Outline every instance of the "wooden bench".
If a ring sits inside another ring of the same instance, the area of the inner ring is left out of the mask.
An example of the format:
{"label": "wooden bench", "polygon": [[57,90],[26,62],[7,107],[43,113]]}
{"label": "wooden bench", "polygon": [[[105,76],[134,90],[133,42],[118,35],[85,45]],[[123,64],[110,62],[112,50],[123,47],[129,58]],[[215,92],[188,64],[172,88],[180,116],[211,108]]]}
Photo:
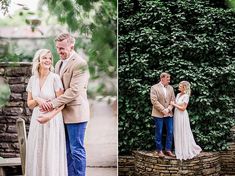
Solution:
{"label": "wooden bench", "polygon": [[17,132],[18,136],[18,140],[20,149],[20,158],[0,158],[0,176],[6,176],[6,173],[5,168],[11,166],[21,166],[22,170],[22,172],[23,176],[25,176],[25,170],[26,152],[26,144],[27,140],[26,135],[25,121],[21,118],[19,118],[16,122]]}
{"label": "wooden bench", "polygon": [[21,159],[19,158],[1,158],[0,161],[0,176],[6,176],[5,168],[11,166],[21,166]]}

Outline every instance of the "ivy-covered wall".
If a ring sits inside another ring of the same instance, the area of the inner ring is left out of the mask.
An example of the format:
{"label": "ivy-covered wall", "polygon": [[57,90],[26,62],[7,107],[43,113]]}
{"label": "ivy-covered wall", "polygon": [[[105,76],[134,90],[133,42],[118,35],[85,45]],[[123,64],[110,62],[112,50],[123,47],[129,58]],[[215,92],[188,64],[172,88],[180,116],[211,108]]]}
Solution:
{"label": "ivy-covered wall", "polygon": [[235,84],[235,14],[230,8],[226,7],[226,3],[220,4],[215,1],[203,0],[154,1],[138,0],[123,0],[119,2],[119,150],[120,154],[126,154],[133,150],[139,149],[150,150],[154,149],[154,124],[151,116],[150,87],[158,82],[160,73],[166,71],[171,74],[172,84],[177,94],[178,83],[183,80],[187,80],[191,83],[192,93],[188,107],[189,115],[194,136],[198,144],[206,151],[215,151],[227,149],[227,142],[230,140],[229,131],[234,124],[235,102],[234,90]]}

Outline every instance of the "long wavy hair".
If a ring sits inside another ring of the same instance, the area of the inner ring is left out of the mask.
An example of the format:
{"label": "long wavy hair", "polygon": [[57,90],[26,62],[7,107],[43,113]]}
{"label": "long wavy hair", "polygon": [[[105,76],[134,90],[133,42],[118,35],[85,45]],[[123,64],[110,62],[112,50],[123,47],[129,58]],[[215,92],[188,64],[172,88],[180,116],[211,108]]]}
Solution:
{"label": "long wavy hair", "polygon": [[191,86],[189,82],[187,81],[182,81],[178,84],[184,85],[182,86],[186,88],[185,89],[184,93],[189,95],[190,97],[191,93]]}
{"label": "long wavy hair", "polygon": [[32,75],[37,75],[37,76],[39,75],[39,71],[40,59],[41,57],[49,53],[51,53],[52,57],[52,63],[50,69],[50,71],[53,71],[54,70],[53,63],[53,56],[50,50],[46,49],[40,49],[37,51],[36,52],[33,59],[32,71]]}

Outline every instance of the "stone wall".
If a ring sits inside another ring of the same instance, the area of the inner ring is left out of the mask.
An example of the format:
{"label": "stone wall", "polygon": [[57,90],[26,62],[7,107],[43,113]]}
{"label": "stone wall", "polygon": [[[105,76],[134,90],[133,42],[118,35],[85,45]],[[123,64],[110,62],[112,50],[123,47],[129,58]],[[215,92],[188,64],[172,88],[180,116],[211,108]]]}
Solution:
{"label": "stone wall", "polygon": [[157,156],[152,153],[154,152],[135,152],[135,171],[137,176],[175,176],[184,175],[201,176],[205,175],[212,176],[219,176],[221,168],[220,167],[220,162],[218,153],[201,153],[199,156],[192,159],[191,160],[181,161],[171,157],[166,157],[162,159]]}
{"label": "stone wall", "polygon": [[19,117],[23,118],[26,122],[26,128],[28,132],[28,129],[31,115],[31,111],[27,107],[26,101],[27,99],[27,95],[25,91],[29,78],[31,75],[31,63],[13,63],[15,64],[7,63],[0,63],[0,76],[6,80],[9,85],[11,90],[10,100],[5,107],[0,108],[0,157],[8,158],[9,157],[19,157],[19,149],[16,128],[16,121]]}
{"label": "stone wall", "polygon": [[235,174],[235,143],[233,143],[229,149],[228,151],[221,152],[221,175],[232,175],[234,176]]}
{"label": "stone wall", "polygon": [[226,151],[224,151],[220,153],[221,159],[221,175],[232,175],[234,176],[235,174],[235,128],[234,126],[231,130],[231,141],[233,141],[229,143],[229,149]]}
{"label": "stone wall", "polygon": [[118,159],[118,175],[123,176],[132,176],[136,175],[134,174],[135,170],[135,162],[134,158],[135,160],[134,156],[119,156]]}
{"label": "stone wall", "polygon": [[132,156],[119,156],[118,167],[118,175],[121,176],[182,176],[186,176],[190,175],[195,176],[235,176],[235,143],[231,143],[228,151],[210,153],[208,152],[203,152],[198,156],[190,160],[183,161],[177,160],[174,158],[167,157],[163,159],[161,159],[152,152],[146,152],[142,151],[134,152]]}
{"label": "stone wall", "polygon": [[203,152],[199,155],[191,160],[181,161],[174,158],[168,157],[162,159],[157,156],[152,152],[137,151],[133,153],[133,156],[119,156],[118,166],[119,170],[119,176],[169,176],[190,176],[188,175],[197,176],[235,176],[235,126],[231,130],[231,141],[229,144],[229,148],[227,151],[217,152],[211,153],[213,152]]}

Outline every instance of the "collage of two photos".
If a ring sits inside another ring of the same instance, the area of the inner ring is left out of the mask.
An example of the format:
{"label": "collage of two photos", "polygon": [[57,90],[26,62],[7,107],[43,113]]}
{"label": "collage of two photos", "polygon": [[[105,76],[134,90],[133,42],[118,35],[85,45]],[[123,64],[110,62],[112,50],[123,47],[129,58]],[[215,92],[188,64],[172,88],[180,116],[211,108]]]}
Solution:
{"label": "collage of two photos", "polygon": [[118,169],[119,175],[173,176],[184,175],[235,175],[235,157],[234,153],[235,145],[234,93],[233,88],[235,83],[234,50],[235,34],[234,1],[201,0],[193,1],[184,0],[154,1],[119,1],[118,22],[118,106],[119,110],[118,117],[119,121],[118,142],[119,146]]}
{"label": "collage of two photos", "polygon": [[117,176],[179,176],[183,175],[210,176],[235,175],[235,120],[234,113],[235,59],[234,55],[235,37],[235,2],[231,0],[156,0],[152,1],[138,0],[134,1],[130,0],[75,1],[67,0],[56,1],[50,0],[4,0],[0,2],[0,21],[0,176]]}

